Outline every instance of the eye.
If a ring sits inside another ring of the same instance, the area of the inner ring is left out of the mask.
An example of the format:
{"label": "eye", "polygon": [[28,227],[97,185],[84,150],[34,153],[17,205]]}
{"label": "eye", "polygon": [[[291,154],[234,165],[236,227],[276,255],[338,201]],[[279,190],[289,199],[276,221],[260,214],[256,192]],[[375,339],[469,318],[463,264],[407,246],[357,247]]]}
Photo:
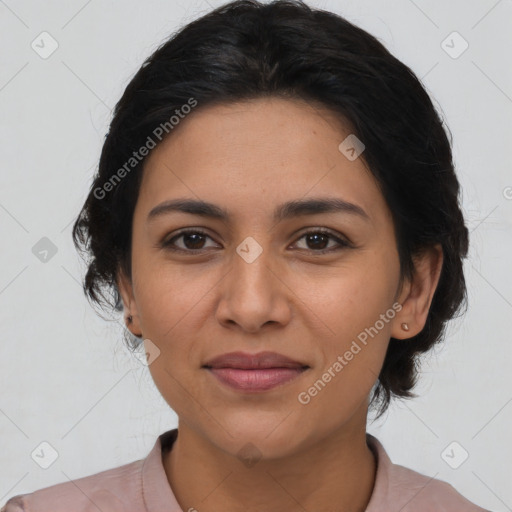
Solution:
{"label": "eye", "polygon": [[[212,238],[205,232],[198,229],[182,231],[173,237],[161,243],[162,247],[175,251],[188,252],[200,251],[204,249],[203,247],[205,238]],[[184,247],[175,247],[175,241],[183,238]]]}
{"label": "eye", "polygon": [[[306,247],[306,249],[318,254],[322,254],[335,251],[344,248],[353,246],[347,241],[340,238],[329,231],[324,229],[317,229],[306,232],[298,240],[306,239],[306,244],[313,247],[313,249]],[[336,243],[335,247],[327,248],[329,238]]]}
{"label": "eye", "polygon": [[[307,247],[302,249],[318,254],[322,254],[331,252],[352,246],[352,244],[327,230],[318,228],[302,234],[302,235],[295,244],[297,244],[300,240],[305,239]],[[205,250],[205,240],[211,237],[205,232],[199,229],[188,229],[180,232],[171,238],[162,242],[161,247],[178,252],[200,252]],[[334,247],[328,248],[329,240],[335,242]],[[182,239],[183,246],[177,246],[176,241]]]}

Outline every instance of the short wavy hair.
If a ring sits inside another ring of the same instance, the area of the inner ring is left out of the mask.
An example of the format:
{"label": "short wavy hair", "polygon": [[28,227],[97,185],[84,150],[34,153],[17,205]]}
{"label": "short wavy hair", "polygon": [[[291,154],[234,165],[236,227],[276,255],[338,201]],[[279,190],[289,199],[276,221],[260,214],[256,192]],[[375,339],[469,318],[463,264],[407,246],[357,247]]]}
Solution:
{"label": "short wavy hair", "polygon": [[468,253],[468,233],[459,202],[459,183],[455,173],[451,149],[451,137],[425,89],[411,69],[390,54],[375,37],[336,14],[308,6],[299,0],[277,0],[266,4],[253,0],[238,0],[226,4],[193,21],[171,35],[142,65],[130,82],[116,105],[90,192],[73,227],[73,241],[79,252],[86,255],[87,269],[83,285],[87,298],[98,305],[121,311],[122,305],[116,279],[120,268],[131,277],[131,238],[133,214],[139,191],[145,158],[141,159],[108,194],[99,197],[98,190],[105,190],[136,150],[145,144],[149,135],[193,97],[197,102],[196,110],[208,105],[223,104],[264,97],[299,99],[328,108],[366,145],[362,159],[374,177],[392,213],[400,262],[400,283],[414,275],[414,256],[439,243],[444,255],[442,270],[425,325],[421,332],[406,341],[391,338],[384,362],[371,398],[370,406],[379,405],[379,416],[387,409],[392,397],[415,397],[411,390],[416,384],[419,371],[419,356],[442,340],[446,323],[468,304],[462,260]]}

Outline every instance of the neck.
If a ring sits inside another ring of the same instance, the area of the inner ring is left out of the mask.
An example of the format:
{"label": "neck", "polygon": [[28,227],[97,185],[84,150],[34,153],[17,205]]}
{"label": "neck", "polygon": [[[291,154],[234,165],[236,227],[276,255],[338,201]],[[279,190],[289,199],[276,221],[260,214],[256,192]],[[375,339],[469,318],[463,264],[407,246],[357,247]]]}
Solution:
{"label": "neck", "polygon": [[164,467],[173,492],[182,510],[187,511],[192,508],[200,512],[258,512],[262,510],[278,510],[282,512],[290,512],[300,510],[313,510],[317,512],[364,512],[372,494],[376,472],[376,462],[373,454],[366,443],[366,422],[362,428],[339,429],[289,456],[276,459],[261,459],[255,464],[248,467],[241,463],[236,455],[227,453],[185,425],[180,423],[178,436],[171,450],[164,455]]}

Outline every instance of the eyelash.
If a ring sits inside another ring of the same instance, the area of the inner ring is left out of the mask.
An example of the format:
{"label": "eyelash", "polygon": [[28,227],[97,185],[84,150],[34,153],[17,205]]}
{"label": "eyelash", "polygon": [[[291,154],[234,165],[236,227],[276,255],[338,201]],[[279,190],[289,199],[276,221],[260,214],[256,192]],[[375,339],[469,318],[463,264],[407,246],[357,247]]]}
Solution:
{"label": "eyelash", "polygon": [[[338,243],[339,247],[321,250],[308,250],[316,255],[321,255],[352,247],[351,243],[336,236],[331,232],[322,228],[318,228],[304,233],[296,240],[298,241],[308,235],[315,234],[319,234],[330,237],[330,238]],[[206,237],[211,238],[209,234],[200,229],[188,229],[180,232],[168,240],[162,242],[161,247],[174,252],[190,253],[194,253],[198,254],[206,251],[209,249],[199,249],[195,250],[191,249],[184,249],[173,247],[172,245],[174,241],[186,235],[193,234],[198,234]],[[307,251],[308,249],[302,249]]]}

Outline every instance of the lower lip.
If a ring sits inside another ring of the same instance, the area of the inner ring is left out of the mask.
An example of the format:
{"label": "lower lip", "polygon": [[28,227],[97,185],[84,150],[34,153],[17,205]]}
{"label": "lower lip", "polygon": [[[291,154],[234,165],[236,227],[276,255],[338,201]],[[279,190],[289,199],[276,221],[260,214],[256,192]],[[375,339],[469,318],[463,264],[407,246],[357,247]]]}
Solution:
{"label": "lower lip", "polygon": [[305,368],[278,368],[256,369],[215,368],[207,368],[215,377],[225,384],[236,390],[254,392],[265,391],[271,389],[288,382],[296,378],[304,372]]}

